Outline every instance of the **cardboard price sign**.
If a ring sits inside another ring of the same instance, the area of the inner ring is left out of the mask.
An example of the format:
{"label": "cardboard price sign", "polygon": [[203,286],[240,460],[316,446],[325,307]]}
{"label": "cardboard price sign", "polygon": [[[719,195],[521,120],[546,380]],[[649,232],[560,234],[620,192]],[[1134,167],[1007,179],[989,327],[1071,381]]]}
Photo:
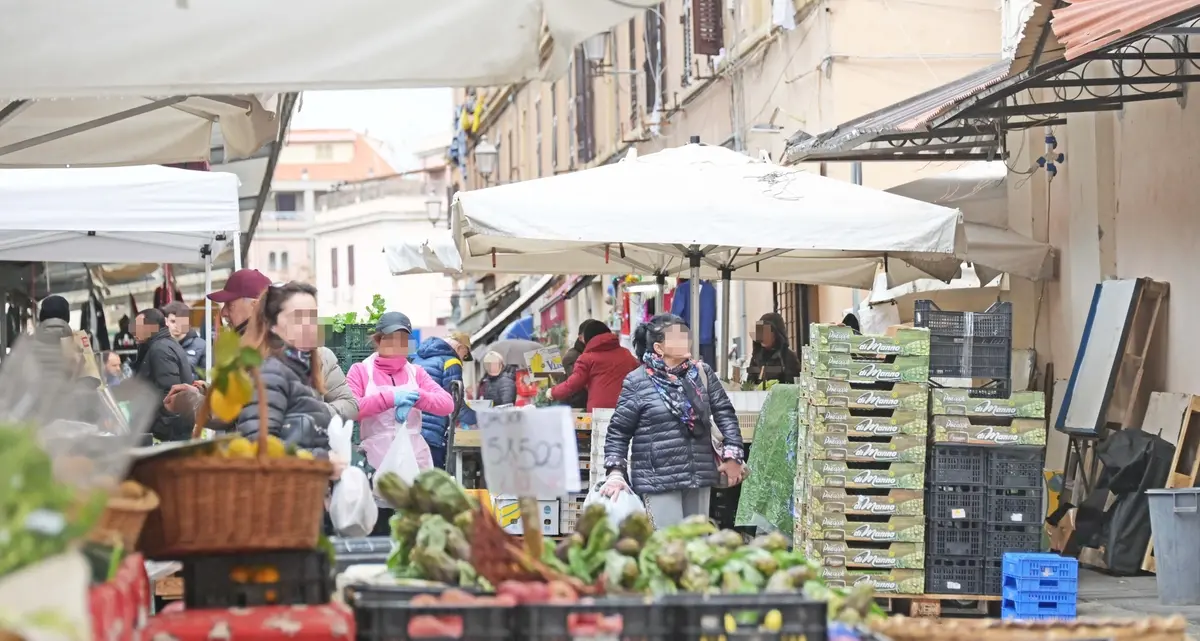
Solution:
{"label": "cardboard price sign", "polygon": [[580,491],[579,457],[573,419],[570,407],[560,406],[534,409],[482,410],[477,412],[485,479],[489,491],[492,495],[503,494],[522,496],[557,496]]}
{"label": "cardboard price sign", "polygon": [[556,346],[551,346],[528,352],[524,356],[530,372],[536,375],[551,374],[565,374],[565,370],[562,361],[560,349]]}

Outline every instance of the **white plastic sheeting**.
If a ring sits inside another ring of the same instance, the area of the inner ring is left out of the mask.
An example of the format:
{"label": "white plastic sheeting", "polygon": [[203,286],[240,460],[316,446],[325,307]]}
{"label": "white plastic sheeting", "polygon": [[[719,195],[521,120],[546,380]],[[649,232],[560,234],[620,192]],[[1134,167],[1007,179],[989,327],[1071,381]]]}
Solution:
{"label": "white plastic sheeting", "polygon": [[660,0],[393,0],[344,0],[333,5],[324,0],[292,0],[286,3],[231,0],[62,0],[45,2],[0,0],[0,98],[20,99],[280,93],[307,90],[499,85],[541,77],[541,36],[544,25],[550,36],[551,60],[545,71],[555,76],[565,70],[574,48],[587,38],[657,6]]}
{"label": "white plastic sheeting", "polygon": [[238,177],[227,173],[195,171],[154,166],[52,169],[0,169],[0,260],[90,263],[203,263],[202,247],[214,244],[217,235],[238,231]]}

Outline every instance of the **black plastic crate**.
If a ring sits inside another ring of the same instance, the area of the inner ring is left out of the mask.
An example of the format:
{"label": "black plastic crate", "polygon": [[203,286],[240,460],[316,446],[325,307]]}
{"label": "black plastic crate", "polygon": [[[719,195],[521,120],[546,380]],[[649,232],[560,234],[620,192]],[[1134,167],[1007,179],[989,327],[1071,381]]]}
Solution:
{"label": "black plastic crate", "polygon": [[942,311],[932,300],[916,300],[914,304],[914,327],[929,328],[931,336],[942,336],[984,338],[1006,338],[1012,340],[1012,304],[1008,302],[995,302],[984,312]]}
{"label": "black plastic crate", "polygon": [[1042,492],[1041,488],[1033,489],[988,488],[987,493],[987,522],[995,524],[1026,525],[1037,525],[1042,523],[1044,519],[1042,500]]}
{"label": "black plastic crate", "polygon": [[[414,605],[408,599],[398,599],[396,591],[380,586],[350,586],[345,591],[346,602],[354,611],[358,641],[392,641],[400,639],[409,639],[425,641],[448,641],[461,639],[475,641],[508,641],[515,638],[515,621],[517,608],[507,607],[440,604]],[[425,630],[431,623],[433,628],[442,628],[440,634],[433,629]]]}
{"label": "black plastic crate", "polygon": [[329,557],[323,551],[293,551],[197,557],[183,560],[184,605],[189,609],[249,607],[268,605],[317,605],[329,603],[334,589],[334,580]]}
{"label": "black plastic crate", "polygon": [[727,488],[715,488],[711,491],[710,504],[710,517],[720,529],[733,529],[736,518],[740,498],[741,484]]}
{"label": "black plastic crate", "polygon": [[970,521],[981,522],[985,520],[986,514],[986,501],[987,495],[983,486],[968,485],[933,485],[927,494],[926,513],[931,520],[950,521]]}
{"label": "black plastic crate", "polygon": [[670,610],[645,599],[625,597],[599,599],[589,602],[558,605],[529,605],[517,609],[517,638],[529,641],[572,641],[576,639],[636,639],[640,641],[664,641],[674,636]]}
{"label": "black plastic crate", "polygon": [[1003,575],[1002,558],[994,558],[988,557],[985,561],[984,573],[983,594],[989,596],[998,596],[1002,594],[1003,582]]}
{"label": "black plastic crate", "polygon": [[1018,447],[995,448],[988,451],[987,472],[987,485],[994,489],[1041,489],[1044,485],[1044,449],[1039,447]]}
{"label": "black plastic crate", "polygon": [[[722,638],[728,641],[784,641],[798,639],[810,641],[824,641],[828,638],[827,621],[827,603],[809,600],[799,593],[777,594],[762,593],[749,595],[707,595],[693,594],[664,597],[661,603],[669,608],[678,640],[693,641]],[[769,613],[778,613],[782,624],[778,631],[764,631],[761,627]],[[737,626],[731,631],[727,626],[727,615]]]}
{"label": "black plastic crate", "polygon": [[938,444],[934,446],[930,463],[931,483],[942,485],[985,485],[987,480],[987,463],[986,450],[976,447]]}
{"label": "black plastic crate", "polygon": [[938,556],[981,557],[985,554],[985,530],[981,522],[948,521],[930,520],[928,532],[928,558]]}
{"label": "black plastic crate", "polygon": [[1039,525],[998,525],[992,524],[987,526],[986,542],[987,546],[987,557],[1001,559],[1006,552],[1042,552],[1043,528]]}
{"label": "black plastic crate", "polygon": [[930,376],[939,377],[1001,379],[1006,380],[1011,379],[1012,342],[1007,338],[971,338],[933,335],[930,341]]}
{"label": "black plastic crate", "polygon": [[391,552],[393,544],[391,537],[382,537],[342,538],[332,538],[331,543],[335,549],[336,567],[336,573],[342,572],[351,565],[362,564],[380,564],[385,563]]}
{"label": "black plastic crate", "polygon": [[982,557],[943,557],[931,555],[926,561],[926,593],[931,594],[939,594],[983,595],[985,562]]}

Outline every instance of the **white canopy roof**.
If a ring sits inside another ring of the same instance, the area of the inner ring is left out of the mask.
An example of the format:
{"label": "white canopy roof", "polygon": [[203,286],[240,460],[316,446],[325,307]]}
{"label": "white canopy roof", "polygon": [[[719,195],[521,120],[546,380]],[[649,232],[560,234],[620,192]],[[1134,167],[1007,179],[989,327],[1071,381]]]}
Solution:
{"label": "white canopy roof", "polygon": [[157,166],[104,168],[36,169],[0,169],[0,260],[93,263],[203,263],[202,247],[214,244],[217,236],[239,230],[238,179],[233,174],[176,169]]}
{"label": "white canopy roof", "polygon": [[[219,122],[225,160],[248,157],[276,138],[279,127],[276,96],[146,98],[142,97],[86,98],[66,100],[6,100],[0,95],[0,167],[73,167],[179,163],[211,159],[214,123]],[[90,64],[76,66],[98,71],[90,62],[95,56],[79,54]],[[16,56],[0,56],[0,68]],[[0,29],[0,33],[13,23],[20,20],[8,20]],[[64,44],[56,39],[46,47],[58,47]]]}
{"label": "white canopy roof", "polygon": [[157,0],[24,2],[11,0],[1,3],[0,40],[11,55],[0,56],[0,98],[23,99],[278,93],[307,90],[500,85],[540,77],[542,26],[549,31],[552,59],[547,71],[556,75],[564,70],[574,48],[585,39],[657,6],[660,0],[422,0],[346,0],[332,5],[325,0],[293,0],[286,3],[213,0],[178,2]]}

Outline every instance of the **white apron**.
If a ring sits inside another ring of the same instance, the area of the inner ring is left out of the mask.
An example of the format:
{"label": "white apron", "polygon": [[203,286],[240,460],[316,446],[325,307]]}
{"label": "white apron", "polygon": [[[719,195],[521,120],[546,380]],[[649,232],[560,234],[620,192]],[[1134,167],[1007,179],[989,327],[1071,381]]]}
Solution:
{"label": "white apron", "polygon": [[[387,452],[396,433],[398,424],[394,410],[388,410],[371,417],[360,420],[360,432],[361,446],[369,464],[374,468],[378,468]],[[431,452],[421,433],[422,413],[419,409],[413,408],[409,413],[405,424],[419,468],[423,470],[433,467]],[[372,355],[362,363],[367,371],[368,380],[364,394],[365,398],[380,393],[391,394],[397,391],[419,390],[415,366],[410,363],[405,365],[406,383],[398,386],[377,386],[374,379],[376,355]]]}

